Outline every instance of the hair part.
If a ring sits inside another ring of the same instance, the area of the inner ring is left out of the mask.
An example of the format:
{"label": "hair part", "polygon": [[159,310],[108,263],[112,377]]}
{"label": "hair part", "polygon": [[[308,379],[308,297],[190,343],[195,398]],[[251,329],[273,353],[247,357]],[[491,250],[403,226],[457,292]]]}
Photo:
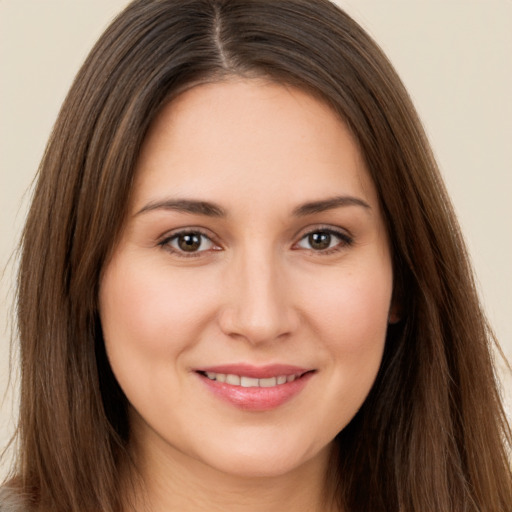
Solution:
{"label": "hair part", "polygon": [[34,197],[23,235],[18,291],[18,325],[21,348],[21,404],[18,434],[20,444],[18,478],[13,482],[38,510],[119,512],[122,507],[117,481],[129,462],[127,402],[112,373],[105,352],[97,309],[98,288],[102,270],[116,243],[126,214],[138,155],[148,129],[163,106],[189,87],[233,77],[262,78],[299,88],[322,99],[347,124],[358,144],[379,196],[391,244],[395,277],[395,299],[401,310],[401,321],[389,329],[383,361],[373,389],[353,421],[338,436],[330,476],[340,503],[347,509],[370,512],[396,510],[447,511],[505,510],[512,501],[512,480],[507,451],[512,439],[497,389],[490,349],[494,338],[480,307],[465,246],[451,206],[424,133],[408,95],[388,60],[365,32],[341,10],[326,0],[135,0],[116,18],[94,47],[77,76],[59,114],[40,167]]}

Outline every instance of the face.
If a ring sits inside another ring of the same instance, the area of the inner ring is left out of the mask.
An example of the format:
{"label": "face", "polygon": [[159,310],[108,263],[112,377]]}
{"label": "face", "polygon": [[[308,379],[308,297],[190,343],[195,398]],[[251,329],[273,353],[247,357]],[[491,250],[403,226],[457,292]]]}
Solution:
{"label": "face", "polygon": [[137,445],[166,459],[199,465],[230,474],[257,476],[285,474],[325,456],[335,435],[349,423],[367,396],[380,365],[390,311],[392,276],[390,252],[376,192],[353,138],[338,117],[322,103],[299,90],[256,80],[234,80],[194,87],[165,107],[154,123],[141,151],[127,220],[111,259],[106,264],[100,285],[100,312],[107,353],[115,376],[130,402],[132,427]]}

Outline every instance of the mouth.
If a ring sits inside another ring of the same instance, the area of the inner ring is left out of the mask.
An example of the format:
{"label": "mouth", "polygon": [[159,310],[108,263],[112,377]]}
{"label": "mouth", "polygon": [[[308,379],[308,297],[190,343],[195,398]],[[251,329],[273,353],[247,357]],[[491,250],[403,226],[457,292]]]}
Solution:
{"label": "mouth", "polygon": [[286,384],[294,381],[304,376],[308,371],[295,374],[285,375],[281,375],[263,378],[258,378],[245,375],[239,375],[227,373],[219,373],[210,371],[206,372],[199,371],[198,373],[211,380],[214,381],[234,386],[238,386],[246,388],[258,387],[269,388]]}
{"label": "mouth", "polygon": [[214,367],[195,370],[195,372],[209,391],[216,397],[239,409],[246,411],[268,411],[279,407],[299,395],[312,377],[317,373],[315,369],[310,370],[293,366],[276,365],[263,367],[256,367],[245,365],[228,365],[230,366]]}

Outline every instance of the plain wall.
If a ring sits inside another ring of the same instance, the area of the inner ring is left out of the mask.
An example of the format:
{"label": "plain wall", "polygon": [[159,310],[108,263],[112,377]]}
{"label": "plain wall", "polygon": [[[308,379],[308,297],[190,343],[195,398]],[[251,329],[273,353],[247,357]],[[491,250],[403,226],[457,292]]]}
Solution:
{"label": "plain wall", "polygon": [[[459,217],[474,262],[483,302],[507,357],[512,360],[512,215],[512,65],[512,2],[508,0],[339,0],[339,4],[371,33],[393,62],[410,93],[423,120]],[[30,193],[30,186],[61,103],[77,70],[94,42],[113,17],[128,2],[121,0],[0,0],[0,205],[0,276],[4,271],[0,286],[0,398],[7,387],[9,343],[12,320],[12,291],[15,261],[12,257],[24,220]],[[0,407],[0,452],[13,430],[16,405],[16,384],[15,380]],[[512,410],[512,379],[499,362],[509,415]],[[6,469],[0,467],[0,481]]]}

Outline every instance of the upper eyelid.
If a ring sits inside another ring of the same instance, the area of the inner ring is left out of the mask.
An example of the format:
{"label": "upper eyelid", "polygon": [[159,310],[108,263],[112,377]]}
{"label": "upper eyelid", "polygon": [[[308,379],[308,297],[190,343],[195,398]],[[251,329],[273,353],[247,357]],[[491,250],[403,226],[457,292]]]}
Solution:
{"label": "upper eyelid", "polygon": [[167,231],[160,236],[158,238],[159,243],[168,240],[172,239],[180,235],[192,233],[197,233],[202,235],[209,239],[215,243],[216,237],[214,233],[207,229],[201,227],[195,226],[190,226],[192,227],[177,228],[173,230]]}
{"label": "upper eyelid", "polygon": [[346,237],[352,239],[353,237],[352,233],[346,229],[340,227],[329,225],[324,224],[316,225],[301,229],[295,236],[296,239],[299,240],[303,239],[304,237],[316,232],[320,232],[320,231],[332,233],[338,235],[342,237]]}

